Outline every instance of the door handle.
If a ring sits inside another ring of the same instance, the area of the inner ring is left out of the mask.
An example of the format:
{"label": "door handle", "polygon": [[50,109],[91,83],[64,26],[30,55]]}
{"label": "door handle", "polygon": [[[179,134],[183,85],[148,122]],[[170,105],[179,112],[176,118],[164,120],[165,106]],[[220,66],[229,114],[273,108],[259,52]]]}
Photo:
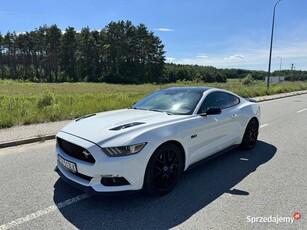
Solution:
{"label": "door handle", "polygon": [[238,115],[237,114],[233,114],[232,117],[233,118],[237,117]]}

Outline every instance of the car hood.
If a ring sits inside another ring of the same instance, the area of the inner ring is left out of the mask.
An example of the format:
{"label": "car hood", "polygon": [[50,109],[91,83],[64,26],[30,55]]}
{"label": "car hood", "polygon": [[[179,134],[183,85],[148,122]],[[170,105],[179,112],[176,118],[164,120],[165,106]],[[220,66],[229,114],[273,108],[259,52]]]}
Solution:
{"label": "car hood", "polygon": [[143,110],[127,109],[119,110],[99,113],[95,115],[75,120],[70,123],[61,130],[61,131],[95,143],[101,146],[106,146],[115,145],[120,142],[123,145],[136,136],[150,129],[183,119],[186,119],[187,116],[183,115],[168,115],[167,113],[161,112]]}

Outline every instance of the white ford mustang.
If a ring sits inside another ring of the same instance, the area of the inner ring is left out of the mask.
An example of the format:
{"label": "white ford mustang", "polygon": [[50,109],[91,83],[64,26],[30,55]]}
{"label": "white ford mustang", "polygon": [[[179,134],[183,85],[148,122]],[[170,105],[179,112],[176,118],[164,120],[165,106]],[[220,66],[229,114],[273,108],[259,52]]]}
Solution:
{"label": "white ford mustang", "polygon": [[260,108],[258,104],[227,91],[215,88],[197,87],[179,87],[157,91],[134,104],[131,108],[88,115],[79,118],[73,121],[61,130],[56,137],[57,142],[56,149],[58,159],[56,169],[63,180],[90,194],[113,193],[144,189],[152,195],[163,195],[172,190],[181,174],[191,166],[196,163],[231,147],[239,145],[247,150],[254,147],[257,141],[260,117]]}

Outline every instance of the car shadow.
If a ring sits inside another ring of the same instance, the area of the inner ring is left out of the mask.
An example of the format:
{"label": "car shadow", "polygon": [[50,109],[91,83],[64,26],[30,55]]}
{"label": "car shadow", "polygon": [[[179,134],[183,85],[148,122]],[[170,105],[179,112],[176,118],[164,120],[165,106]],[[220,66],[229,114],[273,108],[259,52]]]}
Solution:
{"label": "car shadow", "polygon": [[[243,151],[235,149],[196,167],[184,173],[178,184],[172,192],[162,197],[151,197],[141,192],[128,196],[107,197],[105,196],[92,196],[80,202],[76,203],[64,208],[59,209],[63,216],[72,224],[80,229],[167,229],[181,224],[197,212],[225,193],[229,193],[234,195],[249,196],[249,191],[236,190],[232,188],[255,170],[261,165],[269,161],[276,153],[276,147],[259,140],[256,146],[252,151]],[[54,202],[58,203],[84,193],[66,184],[63,180],[59,179],[54,186]]]}

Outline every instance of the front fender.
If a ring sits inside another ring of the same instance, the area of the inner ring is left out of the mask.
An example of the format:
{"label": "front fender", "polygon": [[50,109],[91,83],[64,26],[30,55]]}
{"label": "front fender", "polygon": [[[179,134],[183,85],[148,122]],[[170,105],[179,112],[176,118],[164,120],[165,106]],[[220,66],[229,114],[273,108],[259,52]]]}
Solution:
{"label": "front fender", "polygon": [[197,150],[197,138],[192,138],[196,124],[197,126],[197,120],[198,116],[194,116],[189,119],[184,121],[176,122],[165,125],[152,128],[130,139],[126,144],[127,145],[131,144],[136,143],[148,142],[152,147],[153,151],[149,153],[150,157],[157,148],[163,144],[170,141],[174,141],[178,142],[182,145],[186,160],[190,154]]}

